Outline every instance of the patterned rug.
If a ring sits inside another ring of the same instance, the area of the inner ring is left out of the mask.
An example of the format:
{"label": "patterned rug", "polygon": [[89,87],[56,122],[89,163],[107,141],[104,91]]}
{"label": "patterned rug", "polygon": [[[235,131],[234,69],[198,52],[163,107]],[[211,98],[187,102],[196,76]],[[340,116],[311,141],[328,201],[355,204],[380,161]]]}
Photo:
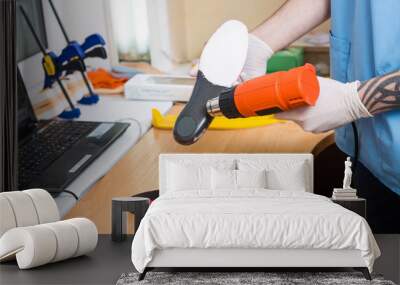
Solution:
{"label": "patterned rug", "polygon": [[134,285],[138,284],[142,285],[153,284],[162,285],[166,284],[173,285],[199,284],[228,285],[240,285],[255,284],[278,285],[319,284],[330,285],[356,285],[360,284],[377,285],[395,285],[395,283],[383,279],[382,276],[372,275],[373,281],[366,280],[361,273],[357,272],[148,272],[144,280],[138,281],[139,273],[134,273],[122,274],[116,285]]}

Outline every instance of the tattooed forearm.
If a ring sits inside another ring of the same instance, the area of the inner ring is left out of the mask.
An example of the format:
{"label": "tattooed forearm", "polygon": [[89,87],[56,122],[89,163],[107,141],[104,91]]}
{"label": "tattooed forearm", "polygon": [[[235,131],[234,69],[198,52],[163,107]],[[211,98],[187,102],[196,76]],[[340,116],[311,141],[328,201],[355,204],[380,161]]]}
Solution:
{"label": "tattooed forearm", "polygon": [[362,102],[369,111],[373,115],[399,108],[400,108],[400,71],[396,71],[391,73],[365,81],[360,85],[358,89],[360,96]]}

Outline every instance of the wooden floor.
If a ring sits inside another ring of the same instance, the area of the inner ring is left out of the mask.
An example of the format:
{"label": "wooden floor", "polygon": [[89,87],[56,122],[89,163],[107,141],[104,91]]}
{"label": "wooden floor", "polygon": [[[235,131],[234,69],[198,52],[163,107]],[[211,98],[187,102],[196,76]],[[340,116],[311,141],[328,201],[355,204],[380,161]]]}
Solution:
{"label": "wooden floor", "polygon": [[[173,140],[172,130],[150,129],[134,147],[112,168],[108,174],[98,181],[94,187],[84,196],[70,212],[66,218],[79,217],[86,217],[92,220],[97,226],[100,233],[111,233],[111,201],[112,197],[127,196],[151,190],[158,189],[158,156],[162,153],[290,153],[316,153],[325,145],[333,141],[333,133],[315,134],[307,133],[295,124],[290,122],[256,128],[239,130],[210,130],[196,143],[190,146],[179,145]],[[183,105],[175,105],[169,113],[178,113]]]}

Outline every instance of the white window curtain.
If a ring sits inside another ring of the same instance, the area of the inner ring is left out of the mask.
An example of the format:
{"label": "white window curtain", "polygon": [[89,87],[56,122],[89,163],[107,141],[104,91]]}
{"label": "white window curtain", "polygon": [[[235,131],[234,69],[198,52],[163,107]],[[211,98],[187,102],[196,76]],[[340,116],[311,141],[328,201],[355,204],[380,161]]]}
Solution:
{"label": "white window curtain", "polygon": [[111,0],[111,10],[113,31],[120,62],[121,61],[150,61],[149,42],[149,36],[148,21],[146,0]]}

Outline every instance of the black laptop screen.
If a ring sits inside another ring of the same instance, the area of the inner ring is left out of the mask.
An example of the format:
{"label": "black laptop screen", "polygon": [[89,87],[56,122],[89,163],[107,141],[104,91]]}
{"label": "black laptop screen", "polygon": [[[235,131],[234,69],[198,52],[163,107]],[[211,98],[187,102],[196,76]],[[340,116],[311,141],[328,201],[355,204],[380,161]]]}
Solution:
{"label": "black laptop screen", "polygon": [[17,113],[18,121],[18,138],[20,142],[23,139],[35,129],[35,125],[37,122],[37,120],[31,105],[26,88],[19,70],[18,69],[17,76],[17,89],[18,103],[17,101],[18,109],[18,115]]}

